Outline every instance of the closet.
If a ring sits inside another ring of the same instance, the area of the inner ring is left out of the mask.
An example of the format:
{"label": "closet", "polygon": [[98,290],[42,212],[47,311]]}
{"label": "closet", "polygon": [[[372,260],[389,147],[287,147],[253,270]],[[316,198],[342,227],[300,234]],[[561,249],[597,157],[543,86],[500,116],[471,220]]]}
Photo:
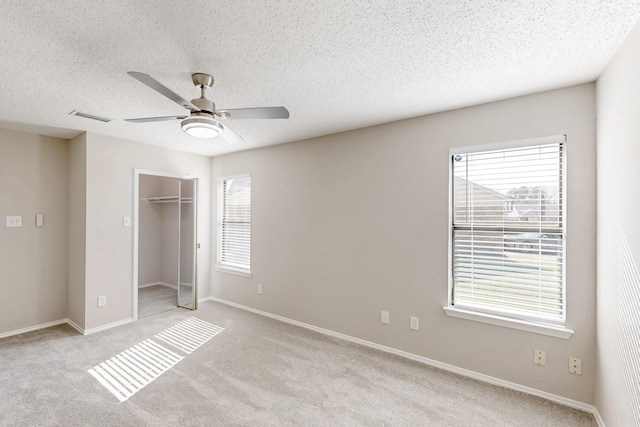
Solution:
{"label": "closet", "polygon": [[179,307],[196,310],[196,264],[195,259],[196,243],[195,239],[196,229],[196,180],[146,174],[139,174],[138,188],[138,319]]}

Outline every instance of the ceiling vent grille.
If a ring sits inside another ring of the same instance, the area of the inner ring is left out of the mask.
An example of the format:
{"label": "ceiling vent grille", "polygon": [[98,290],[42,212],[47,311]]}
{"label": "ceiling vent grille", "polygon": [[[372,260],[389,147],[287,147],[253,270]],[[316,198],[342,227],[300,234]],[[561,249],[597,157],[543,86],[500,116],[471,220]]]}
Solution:
{"label": "ceiling vent grille", "polygon": [[78,116],[85,118],[99,121],[104,122],[109,122],[115,120],[113,119],[99,116],[74,110],[68,114]]}

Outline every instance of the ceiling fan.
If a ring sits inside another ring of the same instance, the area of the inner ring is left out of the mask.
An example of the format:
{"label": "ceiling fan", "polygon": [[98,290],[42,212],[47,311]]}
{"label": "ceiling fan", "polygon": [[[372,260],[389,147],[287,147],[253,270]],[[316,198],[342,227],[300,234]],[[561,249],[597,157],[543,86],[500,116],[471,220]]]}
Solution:
{"label": "ceiling fan", "polygon": [[204,73],[196,73],[192,75],[193,84],[201,89],[201,94],[199,98],[193,99],[190,103],[150,76],[144,73],[129,71],[129,75],[190,111],[188,115],[128,119],[124,121],[139,123],[172,120],[182,120],[181,125],[182,130],[192,136],[200,138],[212,138],[219,135],[230,143],[240,142],[243,138],[218,119],[289,119],[289,112],[284,106],[216,110],[215,104],[205,96],[205,90],[213,86],[214,80],[212,76]]}

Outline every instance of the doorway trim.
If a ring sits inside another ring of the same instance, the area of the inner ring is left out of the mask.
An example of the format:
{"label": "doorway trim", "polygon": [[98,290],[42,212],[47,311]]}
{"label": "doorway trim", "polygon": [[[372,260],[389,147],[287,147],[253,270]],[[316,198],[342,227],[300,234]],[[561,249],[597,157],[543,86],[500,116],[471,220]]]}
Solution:
{"label": "doorway trim", "polygon": [[139,268],[138,264],[139,258],[139,184],[140,175],[148,175],[181,179],[197,179],[197,177],[191,175],[172,172],[150,170],[134,168],[133,215],[133,271],[132,292],[133,296],[132,313],[132,317],[134,322],[138,320],[138,276]]}

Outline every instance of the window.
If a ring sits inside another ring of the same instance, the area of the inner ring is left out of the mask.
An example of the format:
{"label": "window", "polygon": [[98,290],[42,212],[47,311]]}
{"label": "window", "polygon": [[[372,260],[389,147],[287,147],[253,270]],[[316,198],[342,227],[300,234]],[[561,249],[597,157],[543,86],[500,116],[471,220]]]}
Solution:
{"label": "window", "polygon": [[451,279],[449,308],[455,308],[490,318],[516,321],[522,324],[538,324],[563,327],[565,320],[565,283],[564,168],[564,136],[507,143],[502,148],[479,151],[473,149],[452,152],[451,158],[452,202]]}
{"label": "window", "polygon": [[227,271],[239,273],[250,274],[251,262],[251,177],[247,175],[219,178],[218,191],[218,254],[217,267]]}

